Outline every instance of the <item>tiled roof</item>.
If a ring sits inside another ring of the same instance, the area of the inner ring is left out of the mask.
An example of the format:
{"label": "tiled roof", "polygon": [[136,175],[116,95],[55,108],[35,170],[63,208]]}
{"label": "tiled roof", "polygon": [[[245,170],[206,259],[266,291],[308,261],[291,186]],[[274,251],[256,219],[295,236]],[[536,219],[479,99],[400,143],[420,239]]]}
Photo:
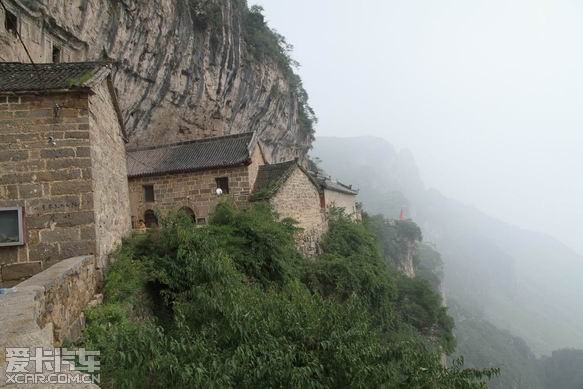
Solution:
{"label": "tiled roof", "polygon": [[203,139],[167,145],[128,150],[127,164],[129,177],[137,177],[173,173],[179,173],[223,167],[229,167],[242,165],[250,162],[252,150],[255,145],[255,137],[253,132],[239,134],[220,137]]}
{"label": "tiled roof", "polygon": [[251,198],[252,201],[266,200],[274,196],[291,175],[296,167],[300,169],[308,178],[316,188],[320,191],[320,187],[317,182],[302,166],[298,164],[297,160],[293,160],[275,164],[262,165],[259,168],[257,177]]}
{"label": "tiled roof", "polygon": [[289,178],[297,164],[297,160],[292,160],[290,161],[274,164],[263,165],[259,167],[258,173],[253,191],[252,200],[262,200],[270,198],[277,192],[283,183]]}
{"label": "tiled roof", "polygon": [[40,91],[82,89],[91,87],[94,82],[101,80],[111,72],[111,65],[105,62],[81,62],[79,63],[54,63],[46,64],[0,63],[0,92]]}
{"label": "tiled roof", "polygon": [[358,191],[354,189],[350,186],[344,184],[338,181],[335,181],[329,178],[325,177],[318,176],[316,179],[321,187],[324,189],[337,192],[353,195],[357,195]]}

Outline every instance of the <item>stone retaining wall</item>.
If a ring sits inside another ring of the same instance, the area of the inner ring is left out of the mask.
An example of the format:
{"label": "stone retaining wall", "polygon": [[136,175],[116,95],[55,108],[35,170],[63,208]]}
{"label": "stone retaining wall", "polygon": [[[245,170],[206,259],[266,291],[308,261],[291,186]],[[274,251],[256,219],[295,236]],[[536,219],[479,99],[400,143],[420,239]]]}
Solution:
{"label": "stone retaining wall", "polygon": [[28,348],[41,347],[48,349],[60,346],[64,339],[74,339],[80,336],[84,323],[83,310],[94,297],[98,280],[94,256],[85,256],[67,259],[17,285],[16,292],[0,296],[0,388],[5,380],[6,358],[5,347],[24,347]]}

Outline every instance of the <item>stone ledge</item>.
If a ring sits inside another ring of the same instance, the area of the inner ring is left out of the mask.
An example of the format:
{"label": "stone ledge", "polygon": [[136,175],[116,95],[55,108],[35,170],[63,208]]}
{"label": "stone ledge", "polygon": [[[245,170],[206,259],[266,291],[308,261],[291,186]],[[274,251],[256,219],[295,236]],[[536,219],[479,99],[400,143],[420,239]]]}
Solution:
{"label": "stone ledge", "polygon": [[[82,256],[68,259],[60,262],[40,273],[17,285],[15,292],[0,296],[0,388],[5,380],[5,347],[36,347],[51,348],[60,346],[65,338],[76,337],[80,335],[81,327],[84,321],[83,310],[93,298],[96,290],[97,274],[95,267],[95,260],[93,256]],[[73,386],[55,385],[49,387],[71,387]],[[19,385],[9,387],[28,387]]]}
{"label": "stone ledge", "polygon": [[41,288],[43,294],[44,302],[38,311],[37,323],[42,327],[52,322],[54,328],[54,345],[60,345],[64,339],[69,337],[71,329],[78,334],[78,330],[74,328],[82,314],[83,310],[92,299],[96,291],[98,277],[96,273],[94,256],[81,256],[67,259],[59,262],[49,268],[26,280],[16,286],[18,292],[19,288]]}

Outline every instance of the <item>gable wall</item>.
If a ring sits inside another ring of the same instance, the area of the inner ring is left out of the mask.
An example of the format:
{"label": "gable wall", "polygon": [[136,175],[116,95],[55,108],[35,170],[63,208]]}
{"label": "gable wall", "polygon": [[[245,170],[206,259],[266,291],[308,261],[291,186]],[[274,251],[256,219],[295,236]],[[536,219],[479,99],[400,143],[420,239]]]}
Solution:
{"label": "gable wall", "polygon": [[355,219],[359,219],[359,213],[356,207],[356,196],[338,192],[329,190],[324,191],[325,202],[326,208],[335,207],[344,209],[345,213]]}
{"label": "gable wall", "polygon": [[125,143],[122,136],[122,132],[110,92],[107,85],[107,80],[103,80],[102,84],[93,89],[94,93],[89,97],[89,116],[92,170],[93,200],[96,217],[95,224],[95,231],[97,243],[96,256],[98,267],[105,268],[107,255],[120,243],[121,239],[131,231],[129,193],[127,175]]}
{"label": "gable wall", "polygon": [[320,196],[319,192],[312,182],[300,168],[296,167],[295,170],[270,201],[275,211],[279,214],[280,218],[285,218],[289,217],[295,219],[298,223],[298,227],[302,228],[304,231],[298,234],[298,243],[303,252],[309,255],[314,255],[318,253],[319,249],[319,242],[321,237],[327,230],[327,224],[324,211],[321,207],[320,202]]}
{"label": "gable wall", "polygon": [[260,145],[258,144],[255,148],[251,156],[251,163],[248,168],[249,178],[249,182],[250,188],[253,188],[258,175],[259,167],[266,164],[266,162]]}

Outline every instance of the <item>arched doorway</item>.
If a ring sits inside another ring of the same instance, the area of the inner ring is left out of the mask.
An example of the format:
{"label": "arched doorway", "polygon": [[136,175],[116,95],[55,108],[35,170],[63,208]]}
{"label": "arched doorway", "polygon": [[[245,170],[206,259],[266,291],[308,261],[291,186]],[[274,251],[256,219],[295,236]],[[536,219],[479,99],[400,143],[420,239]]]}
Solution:
{"label": "arched doorway", "polygon": [[196,216],[194,212],[191,208],[185,206],[181,208],[180,207],[180,212],[186,215],[192,220],[195,225],[196,223]]}
{"label": "arched doorway", "polygon": [[158,227],[158,220],[156,215],[154,211],[152,210],[146,210],[144,214],[144,222],[147,228],[154,228]]}

